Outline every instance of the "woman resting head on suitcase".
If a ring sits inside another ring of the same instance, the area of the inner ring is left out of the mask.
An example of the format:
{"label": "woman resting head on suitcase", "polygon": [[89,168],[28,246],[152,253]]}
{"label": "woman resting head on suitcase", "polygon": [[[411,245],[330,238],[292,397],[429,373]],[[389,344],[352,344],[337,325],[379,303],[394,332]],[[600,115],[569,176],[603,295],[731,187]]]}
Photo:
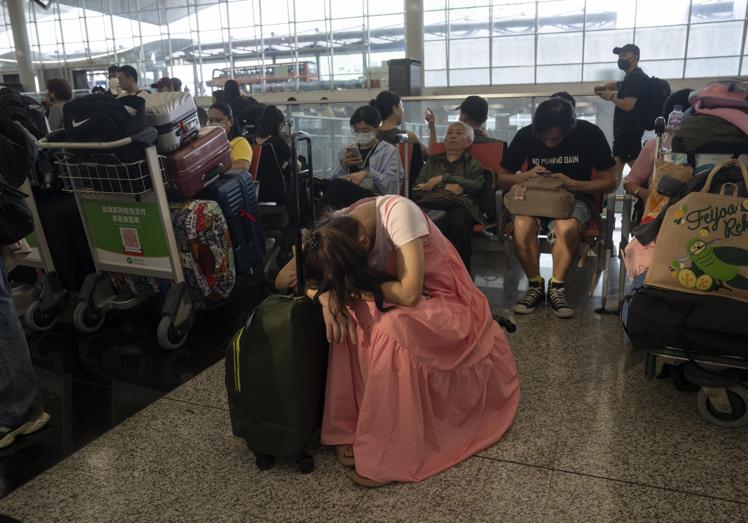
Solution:
{"label": "woman resting head on suitcase", "polygon": [[[356,468],[354,482],[374,488],[393,481],[418,482],[450,467],[497,442],[512,423],[519,397],[517,370],[504,333],[493,320],[487,300],[477,288],[453,246],[413,202],[399,196],[384,196],[359,201],[348,209],[326,216],[307,236],[304,246],[306,293],[321,303],[331,345],[321,442],[335,447],[339,462]],[[280,272],[275,285],[285,287],[294,282],[295,259]]]}
{"label": "woman resting head on suitcase", "polygon": [[230,142],[230,152],[232,163],[231,170],[239,170],[248,171],[252,160],[252,150],[248,141],[240,133],[231,108],[227,103],[219,102],[210,106],[208,113],[208,125],[218,126],[224,129]]}

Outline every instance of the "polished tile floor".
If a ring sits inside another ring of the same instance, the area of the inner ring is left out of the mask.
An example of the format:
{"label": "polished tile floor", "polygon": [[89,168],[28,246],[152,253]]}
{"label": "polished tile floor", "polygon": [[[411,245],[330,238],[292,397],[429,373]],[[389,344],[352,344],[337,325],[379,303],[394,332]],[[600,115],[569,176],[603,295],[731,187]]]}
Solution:
{"label": "polished tile floor", "polygon": [[[316,449],[316,469],[312,475],[299,475],[292,463],[281,463],[271,471],[259,472],[245,444],[231,434],[226,403],[222,351],[244,308],[242,303],[207,316],[184,349],[171,354],[157,349],[141,324],[150,314],[113,319],[99,336],[78,337],[64,330],[31,340],[35,366],[53,420],[48,428],[0,454],[0,513],[25,521],[564,521],[748,521],[748,429],[720,429],[705,422],[696,411],[695,394],[677,391],[670,380],[645,381],[642,357],[625,345],[617,316],[595,314],[600,298],[600,284],[591,299],[586,292],[591,288],[593,258],[584,270],[573,269],[568,284],[577,315],[571,320],[558,320],[545,310],[516,320],[519,329],[509,337],[521,377],[522,397],[515,424],[499,443],[461,464],[420,484],[400,484],[377,490],[364,490],[352,484],[349,471],[338,464],[329,448]],[[498,252],[480,252],[475,255],[474,274],[496,311],[509,308],[527,286],[519,271]],[[550,258],[543,256],[543,273],[550,273]]]}

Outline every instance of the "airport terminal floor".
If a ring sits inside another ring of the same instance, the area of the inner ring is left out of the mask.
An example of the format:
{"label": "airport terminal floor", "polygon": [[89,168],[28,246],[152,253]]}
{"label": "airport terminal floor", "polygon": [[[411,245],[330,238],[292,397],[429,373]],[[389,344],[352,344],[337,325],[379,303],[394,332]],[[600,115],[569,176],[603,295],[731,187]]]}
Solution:
{"label": "airport terminal floor", "polygon": [[[0,513],[24,521],[655,521],[744,521],[748,519],[748,450],[746,429],[728,430],[707,423],[696,409],[696,393],[677,391],[672,379],[645,380],[643,355],[624,344],[619,317],[594,313],[600,303],[601,283],[591,297],[587,291],[593,280],[593,262],[569,274],[570,301],[578,313],[572,320],[560,320],[547,309],[516,319],[517,331],[508,336],[521,378],[521,401],[513,426],[498,443],[453,468],[417,484],[397,484],[367,491],[351,481],[352,471],[338,463],[331,448],[313,446],[317,469],[309,475],[300,475],[294,463],[281,461],[271,470],[259,471],[244,441],[232,436],[227,405],[223,354],[231,333],[247,305],[234,303],[196,329],[187,346],[175,352],[163,352],[142,330],[148,311],[110,319],[102,332],[88,337],[65,329],[30,338],[34,365],[51,419],[48,427],[0,453]],[[474,278],[496,312],[507,312],[528,285],[522,273],[489,241],[477,242],[473,266]],[[547,277],[552,260],[543,254],[540,268]],[[241,296],[253,296],[251,288]]]}
{"label": "airport terminal floor", "polygon": [[197,522],[748,522],[748,0],[131,0],[0,0],[0,523]]}

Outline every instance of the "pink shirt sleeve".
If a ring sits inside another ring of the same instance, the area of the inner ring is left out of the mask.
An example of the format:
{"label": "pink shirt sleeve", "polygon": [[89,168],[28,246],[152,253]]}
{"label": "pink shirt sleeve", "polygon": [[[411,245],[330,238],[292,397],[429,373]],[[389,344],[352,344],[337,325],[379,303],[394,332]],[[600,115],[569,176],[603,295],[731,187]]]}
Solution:
{"label": "pink shirt sleeve", "polygon": [[641,186],[646,183],[650,183],[653,172],[653,168],[655,153],[656,139],[650,139],[645,144],[631,169],[630,173],[624,178],[624,181],[634,183]]}
{"label": "pink shirt sleeve", "polygon": [[393,197],[394,202],[387,202],[391,207],[387,210],[384,226],[395,248],[399,248],[416,239],[429,236],[429,228],[427,220],[422,210],[412,201],[402,197]]}

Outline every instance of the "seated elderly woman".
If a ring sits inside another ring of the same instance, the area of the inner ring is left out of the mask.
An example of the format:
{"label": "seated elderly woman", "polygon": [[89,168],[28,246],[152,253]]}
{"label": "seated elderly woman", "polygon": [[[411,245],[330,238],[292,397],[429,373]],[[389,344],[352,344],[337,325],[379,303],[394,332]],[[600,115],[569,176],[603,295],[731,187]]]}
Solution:
{"label": "seated elderly woman", "polygon": [[374,196],[399,193],[404,174],[398,151],[394,146],[377,138],[376,134],[381,124],[381,118],[376,109],[370,106],[363,106],[356,110],[350,120],[351,129],[356,142],[348,145],[341,151],[338,166],[332,176],[333,182],[326,187],[318,206],[320,210],[330,209],[337,210],[348,206],[361,199]]}
{"label": "seated elderly woman", "polygon": [[479,161],[466,150],[473,143],[474,133],[473,128],[462,122],[455,122],[448,127],[445,139],[445,153],[432,155],[423,167],[416,181],[412,195],[415,202],[425,209],[437,209],[446,211],[446,217],[439,221],[438,227],[454,246],[469,271],[471,262],[471,241],[473,224],[483,222],[483,216],[479,208],[479,198],[485,184],[484,169]]}

